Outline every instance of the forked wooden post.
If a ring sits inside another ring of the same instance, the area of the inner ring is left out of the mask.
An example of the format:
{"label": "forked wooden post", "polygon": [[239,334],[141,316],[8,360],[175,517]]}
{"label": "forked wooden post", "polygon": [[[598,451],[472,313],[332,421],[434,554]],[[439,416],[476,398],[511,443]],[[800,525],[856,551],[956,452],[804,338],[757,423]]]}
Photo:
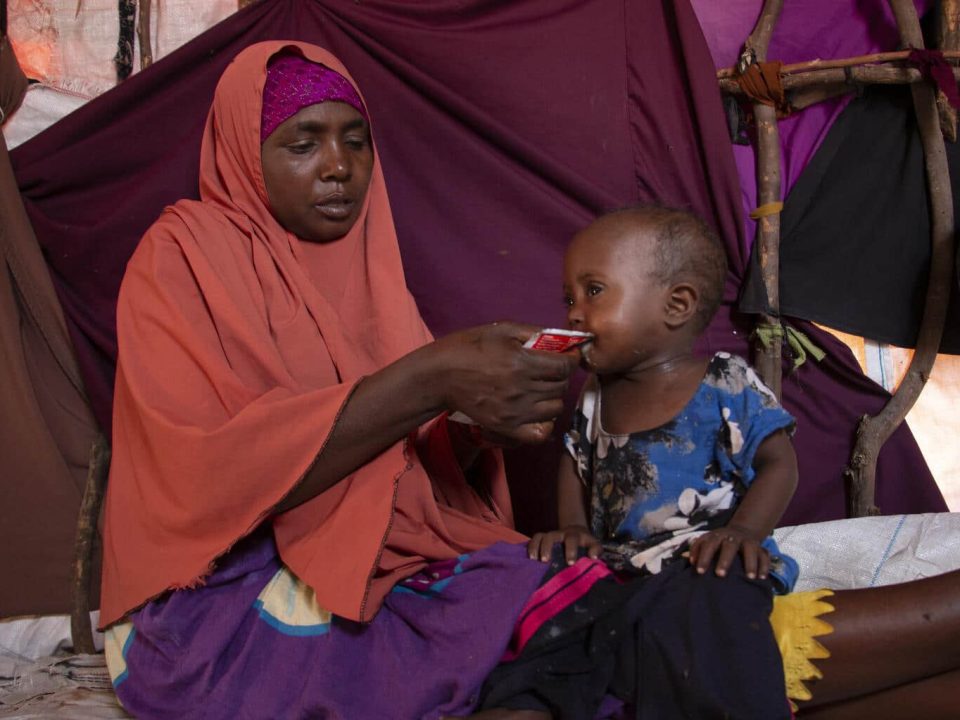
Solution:
{"label": "forked wooden post", "polygon": [[[935,91],[929,82],[910,84],[923,147],[931,208],[931,249],[930,272],[924,310],[914,354],[904,379],[887,404],[877,416],[863,416],[857,430],[857,438],[849,466],[844,472],[850,483],[850,513],[853,517],[880,513],[875,500],[876,466],[880,448],[901,423],[921,392],[931,372],[941,341],[945,320],[954,260],[953,205],[950,180]],[[923,41],[919,21],[912,0],[890,0],[904,47],[923,48]]]}

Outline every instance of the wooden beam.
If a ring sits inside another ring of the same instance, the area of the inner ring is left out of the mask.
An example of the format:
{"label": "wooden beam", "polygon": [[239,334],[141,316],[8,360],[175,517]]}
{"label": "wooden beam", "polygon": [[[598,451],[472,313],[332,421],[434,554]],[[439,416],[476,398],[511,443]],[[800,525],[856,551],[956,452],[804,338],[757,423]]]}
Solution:
{"label": "wooden beam", "polygon": [[[915,68],[897,67],[886,65],[865,65],[815,70],[784,76],[781,81],[785,91],[797,91],[812,86],[849,84],[851,92],[858,85],[885,84],[916,84],[924,81],[921,72]],[[745,95],[735,78],[724,78],[719,80],[720,91],[735,95]],[[955,68],[954,77],[960,79],[960,68]]]}

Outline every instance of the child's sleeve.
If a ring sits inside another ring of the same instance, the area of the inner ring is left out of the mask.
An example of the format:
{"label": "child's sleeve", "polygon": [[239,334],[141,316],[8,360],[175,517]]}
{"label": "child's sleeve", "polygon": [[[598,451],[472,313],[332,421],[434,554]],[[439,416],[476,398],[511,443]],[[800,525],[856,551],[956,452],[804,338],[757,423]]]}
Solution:
{"label": "child's sleeve", "polygon": [[753,463],[758,448],[766,438],[779,430],[786,430],[791,436],[795,430],[795,420],[780,404],[773,393],[744,359],[731,355],[730,378],[735,391],[721,401],[721,405],[728,453],[736,472],[747,485],[754,479]]}

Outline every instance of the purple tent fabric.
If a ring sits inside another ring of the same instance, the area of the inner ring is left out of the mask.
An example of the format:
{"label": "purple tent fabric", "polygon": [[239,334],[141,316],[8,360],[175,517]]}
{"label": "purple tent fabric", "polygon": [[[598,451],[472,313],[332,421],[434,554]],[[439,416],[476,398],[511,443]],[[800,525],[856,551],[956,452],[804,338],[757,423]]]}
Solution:
{"label": "purple tent fabric", "polygon": [[[747,260],[738,176],[723,117],[711,56],[691,7],[686,1],[532,0],[519,4],[453,0],[366,2],[265,0],[250,6],[17,149],[12,156],[24,198],[63,303],[95,413],[105,427],[109,419],[115,352],[114,305],[125,263],[141,235],[165,204],[196,194],[199,138],[215,82],[233,55],[250,42],[273,38],[303,39],[326,46],[343,60],[363,89],[384,167],[410,285],[430,326],[437,333],[503,317],[554,326],[565,322],[559,289],[562,251],[569,237],[602,209],[652,199],[692,208],[713,223],[727,244],[733,270],[726,299],[732,303]],[[786,406],[800,418],[801,488],[784,521],[802,522],[843,516],[844,492],[840,471],[847,461],[857,417],[882,405],[884,394],[852,368],[848,351],[818,367],[808,366],[786,384]],[[944,503],[905,427],[886,446],[879,471],[880,502],[885,513],[942,510]],[[551,490],[558,446],[516,452],[510,462],[520,527],[529,530],[552,524]],[[717,319],[705,344],[747,355],[746,328],[726,315]]]}

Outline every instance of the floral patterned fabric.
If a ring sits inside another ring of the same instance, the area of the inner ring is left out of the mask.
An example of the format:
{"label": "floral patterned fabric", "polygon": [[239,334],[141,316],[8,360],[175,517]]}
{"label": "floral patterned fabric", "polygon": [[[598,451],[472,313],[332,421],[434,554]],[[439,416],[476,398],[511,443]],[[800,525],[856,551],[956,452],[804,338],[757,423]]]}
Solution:
{"label": "floral patterned fabric", "polygon": [[709,530],[725,525],[754,477],[753,461],[760,443],[777,430],[786,429],[792,434],[795,423],[745,360],[739,357],[721,351],[710,360],[703,380],[691,400],[675,418],[658,428],[622,435],[606,433],[601,426],[601,394],[596,375],[587,380],[564,443],[576,462],[578,475],[590,491],[590,521],[592,533],[604,543],[604,558],[615,568],[659,572],[663,563],[682,555],[691,541]]}

